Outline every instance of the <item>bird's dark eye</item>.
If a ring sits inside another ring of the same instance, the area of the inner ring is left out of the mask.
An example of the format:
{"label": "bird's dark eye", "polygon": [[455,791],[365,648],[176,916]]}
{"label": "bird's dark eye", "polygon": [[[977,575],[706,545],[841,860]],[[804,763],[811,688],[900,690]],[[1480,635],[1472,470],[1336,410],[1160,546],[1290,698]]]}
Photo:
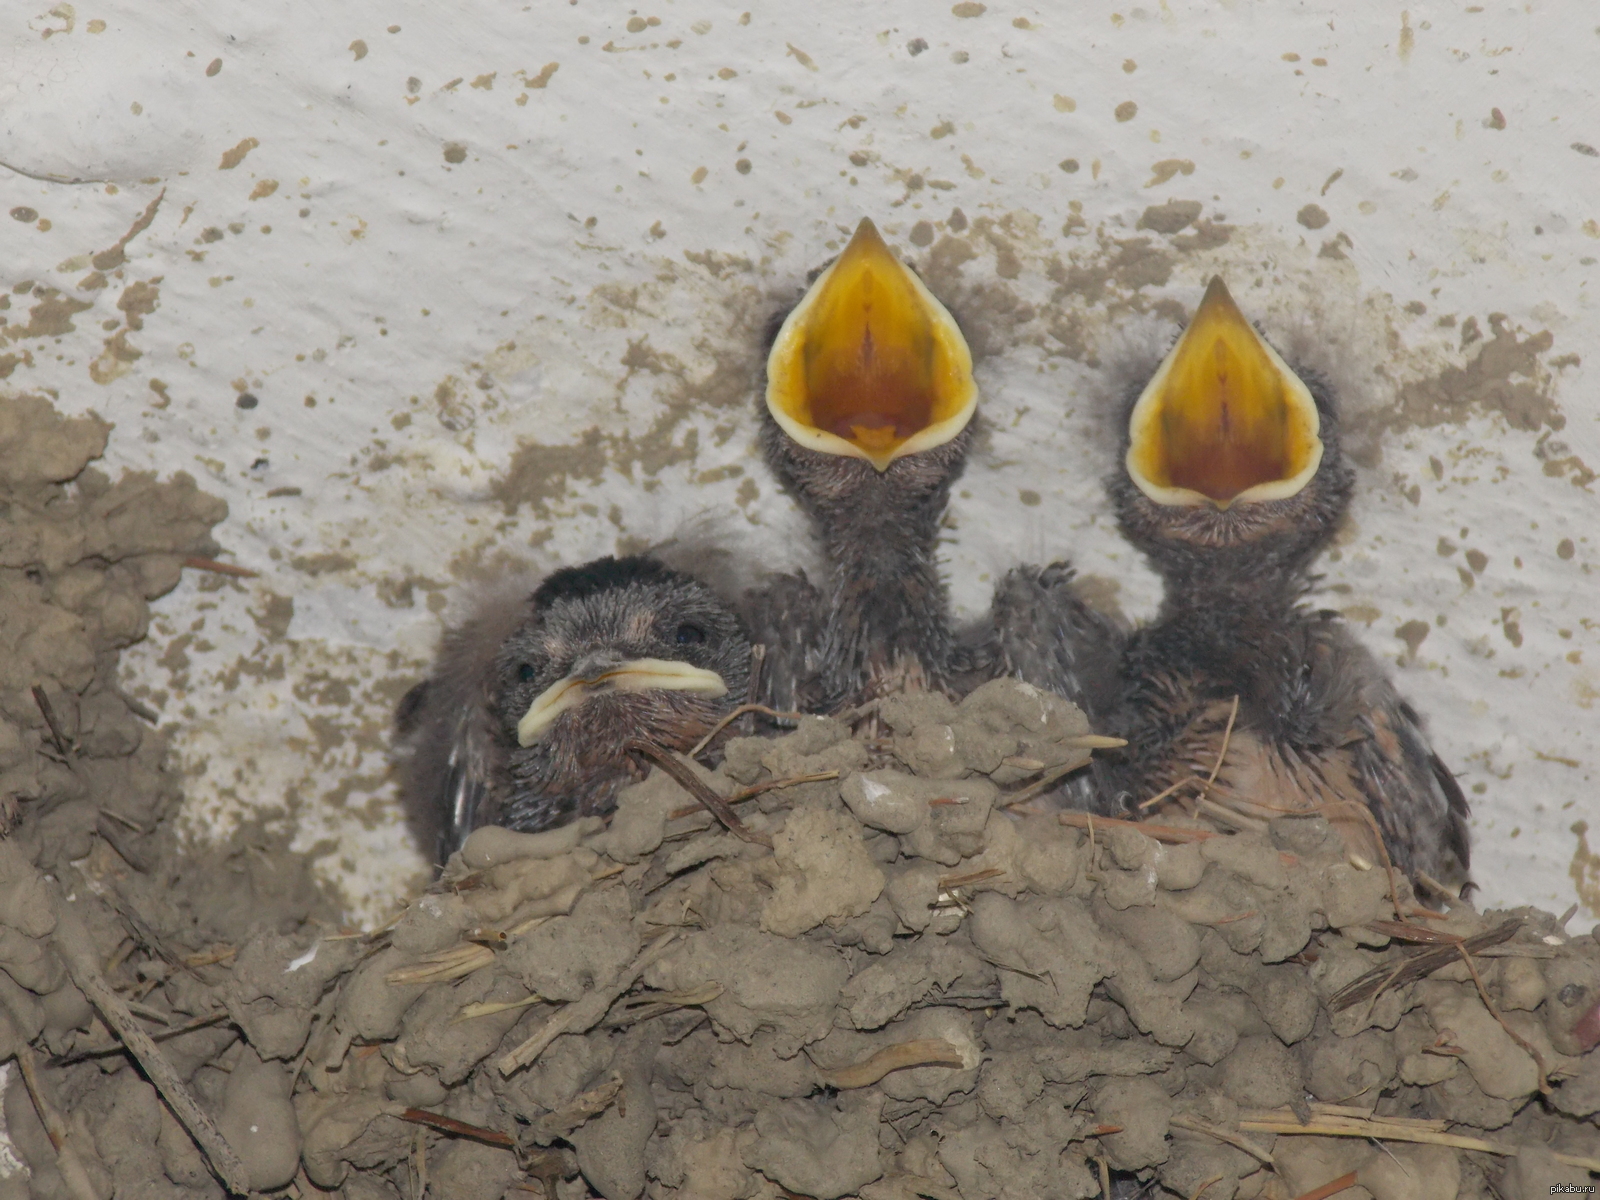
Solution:
{"label": "bird's dark eye", "polygon": [[703,644],[706,640],[705,631],[700,627],[691,623],[683,623],[676,629],[675,642],[680,645],[686,645]]}
{"label": "bird's dark eye", "polygon": [[521,681],[526,682],[532,681],[536,675],[536,670],[531,664],[523,663],[518,666],[517,673],[518,677]]}

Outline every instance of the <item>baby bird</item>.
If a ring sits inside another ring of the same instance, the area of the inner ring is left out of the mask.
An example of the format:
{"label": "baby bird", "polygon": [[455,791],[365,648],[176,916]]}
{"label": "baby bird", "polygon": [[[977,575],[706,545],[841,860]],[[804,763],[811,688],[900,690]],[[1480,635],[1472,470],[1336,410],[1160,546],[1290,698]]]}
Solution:
{"label": "baby bird", "polygon": [[751,646],[738,618],[699,581],[645,556],[600,559],[551,573],[529,596],[483,605],[469,620],[445,635],[432,674],[403,697],[396,714],[397,734],[409,753],[404,765],[403,792],[413,830],[442,862],[480,825],[500,825],[531,833],[613,810],[617,789],[634,776],[626,746],[635,739],[686,751],[746,697]]}
{"label": "baby bird", "polygon": [[1020,568],[1000,585],[992,618],[958,638],[934,555],[950,490],[965,468],[978,396],[968,344],[948,310],[887,246],[870,219],[863,219],[843,252],[821,272],[778,329],[768,357],[762,441],[769,465],[811,518],[829,572],[821,591],[792,576],[770,588],[752,615],[757,638],[769,642],[768,665],[780,702],[824,712],[910,687],[960,692],[998,674],[1014,674],[1075,698],[1074,649],[1107,644],[1103,623],[1072,592],[1070,567]]}
{"label": "baby bird", "polygon": [[1342,457],[1334,397],[1317,379],[1297,375],[1241,314],[1220,278],[1214,278],[1188,327],[1127,412],[1123,469],[1108,482],[1121,528],[1164,578],[1164,600],[1156,621],[1131,637],[1122,659],[1120,694],[1105,729],[1131,744],[1099,761],[1099,807],[1109,812],[1165,794],[1195,802],[1211,817],[1246,828],[1285,813],[1322,811],[1344,835],[1349,853],[1376,866],[1382,859],[1375,828],[1396,867],[1456,889],[1469,875],[1468,806],[1458,784],[1430,746],[1417,713],[1399,696],[1379,664],[1335,614],[1306,608],[1311,563],[1331,538],[1351,499],[1354,476]]}

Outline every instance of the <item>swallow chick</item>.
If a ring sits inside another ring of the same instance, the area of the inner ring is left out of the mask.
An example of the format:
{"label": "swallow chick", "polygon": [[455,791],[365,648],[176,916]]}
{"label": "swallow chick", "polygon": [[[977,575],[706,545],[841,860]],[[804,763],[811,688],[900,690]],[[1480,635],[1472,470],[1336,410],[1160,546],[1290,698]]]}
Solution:
{"label": "swallow chick", "polygon": [[1468,806],[1457,782],[1430,746],[1419,717],[1337,614],[1306,606],[1312,562],[1331,539],[1351,500],[1354,475],[1342,456],[1333,393],[1314,376],[1297,374],[1243,316],[1220,278],[1214,278],[1190,324],[1126,411],[1123,469],[1108,484],[1122,531],[1163,577],[1164,598],[1156,621],[1132,636],[1122,657],[1120,692],[1105,731],[1128,739],[1129,747],[1099,763],[1099,803],[1107,812],[1163,795],[1237,827],[1253,828],[1284,813],[1321,812],[1342,832],[1351,857],[1376,866],[1383,860],[1378,834],[1396,868],[1455,890],[1468,879]]}
{"label": "swallow chick", "polygon": [[736,615],[699,581],[645,556],[600,559],[551,573],[531,594],[484,603],[467,621],[445,634],[431,676],[405,694],[396,713],[396,731],[406,753],[402,774],[405,805],[420,844],[436,850],[440,864],[479,826],[498,825],[530,833],[613,810],[617,789],[637,775],[625,746],[636,739],[687,751],[746,697],[751,645]]}
{"label": "swallow chick", "polygon": [[863,219],[843,252],[820,272],[777,330],[768,359],[762,442],[769,465],[812,521],[828,572],[821,590],[793,577],[768,593],[764,614],[751,619],[765,640],[787,642],[787,661],[772,662],[775,678],[792,679],[796,705],[825,712],[906,688],[964,691],[996,674],[1021,674],[1027,681],[1072,695],[1073,675],[1061,665],[1074,657],[1062,639],[1040,648],[1037,635],[1082,625],[1069,567],[1021,568],[1000,586],[992,619],[961,636],[954,628],[935,552],[951,489],[966,465],[978,399],[970,350],[957,322],[917,275],[893,254],[870,219]]}

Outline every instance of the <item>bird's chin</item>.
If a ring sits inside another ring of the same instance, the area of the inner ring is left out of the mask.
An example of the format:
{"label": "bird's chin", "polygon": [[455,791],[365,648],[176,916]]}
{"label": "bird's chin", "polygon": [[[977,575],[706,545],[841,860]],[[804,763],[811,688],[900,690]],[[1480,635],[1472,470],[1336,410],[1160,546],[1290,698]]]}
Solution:
{"label": "bird's chin", "polygon": [[940,446],[897,458],[881,471],[863,458],[838,455],[802,445],[783,432],[769,414],[765,414],[763,434],[768,462],[780,479],[811,509],[828,509],[842,505],[854,507],[865,504],[877,509],[890,502],[899,507],[939,496],[955,482],[963,471],[973,436],[973,423]]}
{"label": "bird's chin", "polygon": [[1307,563],[1331,541],[1347,508],[1350,489],[1349,471],[1336,463],[1328,463],[1302,490],[1284,499],[1235,502],[1223,509],[1210,504],[1169,505],[1155,502],[1123,475],[1111,487],[1122,531],[1166,573],[1176,568],[1224,575],[1232,569],[1247,572],[1268,564],[1296,568]]}

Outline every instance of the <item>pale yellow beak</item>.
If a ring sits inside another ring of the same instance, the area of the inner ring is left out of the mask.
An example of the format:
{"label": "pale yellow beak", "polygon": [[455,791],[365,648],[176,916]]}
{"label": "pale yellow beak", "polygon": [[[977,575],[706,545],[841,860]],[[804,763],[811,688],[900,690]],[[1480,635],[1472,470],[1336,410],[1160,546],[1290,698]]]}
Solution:
{"label": "pale yellow beak", "polygon": [[1256,331],[1235,304],[1220,276],[1212,279],[1194,318],[1140,396],[1131,413],[1126,468],[1134,483],[1156,503],[1178,506],[1210,505],[1225,510],[1235,502],[1285,499],[1298,493],[1316,473],[1323,454],[1318,410],[1308,388]]}
{"label": "pale yellow beak", "polygon": [[718,674],[680,661],[653,659],[639,659],[622,663],[592,678],[569,676],[552,685],[535,698],[516,726],[519,746],[527,747],[536,742],[561,714],[584,703],[592,694],[603,691],[641,692],[654,690],[683,691],[718,697],[726,695],[729,689]]}
{"label": "pale yellow beak", "polygon": [[940,446],[957,436],[971,420],[978,398],[969,349],[956,322],[916,275],[896,258],[870,219],[863,219],[846,249],[817,279],[782,326],[768,359],[767,408],[788,436],[800,444],[823,453],[867,459],[880,473],[899,457]]}

